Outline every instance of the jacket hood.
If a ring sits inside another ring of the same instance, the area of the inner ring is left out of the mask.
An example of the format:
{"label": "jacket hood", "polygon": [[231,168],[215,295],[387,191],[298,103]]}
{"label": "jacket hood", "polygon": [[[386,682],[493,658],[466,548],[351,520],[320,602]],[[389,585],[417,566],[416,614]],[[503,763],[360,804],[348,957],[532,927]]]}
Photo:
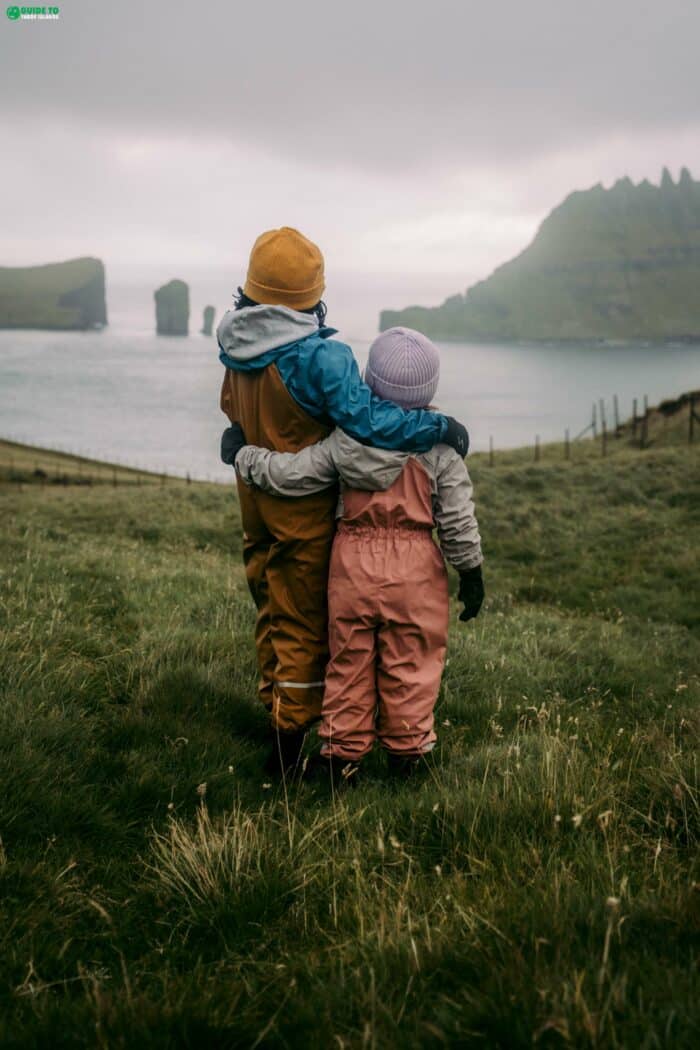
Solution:
{"label": "jacket hood", "polygon": [[271,350],[297,342],[319,332],[317,317],[287,307],[275,305],[259,305],[241,310],[228,310],[217,327],[217,336],[220,350],[234,360],[240,362],[249,361]]}
{"label": "jacket hood", "polygon": [[333,444],[333,461],[342,480],[348,487],[368,491],[388,489],[400,475],[411,454],[403,451],[382,449],[362,444],[337,427],[331,437]]}

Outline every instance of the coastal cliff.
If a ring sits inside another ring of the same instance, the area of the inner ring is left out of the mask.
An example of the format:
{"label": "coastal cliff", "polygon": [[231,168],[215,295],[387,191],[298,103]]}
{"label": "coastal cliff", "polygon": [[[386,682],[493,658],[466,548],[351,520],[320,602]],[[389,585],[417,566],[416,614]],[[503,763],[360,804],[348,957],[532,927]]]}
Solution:
{"label": "coastal cliff", "polygon": [[82,257],[62,262],[29,267],[0,267],[0,328],[69,329],[82,330],[105,326],[107,322],[104,265],[100,259],[89,257]]}
{"label": "coastal cliff", "polygon": [[684,167],[676,184],[666,168],[658,187],[645,180],[636,186],[629,178],[620,179],[608,190],[601,185],[569,195],[542,223],[532,243],[519,255],[496,270],[490,277],[434,308],[414,306],[401,310],[383,310],[379,330],[398,325],[416,328],[435,338],[449,340],[538,341],[700,341],[700,185]]}

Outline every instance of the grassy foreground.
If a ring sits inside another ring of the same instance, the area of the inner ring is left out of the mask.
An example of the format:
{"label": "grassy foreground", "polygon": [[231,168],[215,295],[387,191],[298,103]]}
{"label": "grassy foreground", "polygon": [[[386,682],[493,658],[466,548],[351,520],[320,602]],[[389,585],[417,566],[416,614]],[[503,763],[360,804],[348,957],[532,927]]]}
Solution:
{"label": "grassy foreground", "polygon": [[256,704],[251,605],[240,568],[240,523],[232,491],[216,486],[1,485],[0,640],[0,1046],[10,1047],[366,1047],[695,1046],[700,1018],[700,900],[698,744],[700,687],[700,451],[679,446],[563,461],[554,451],[540,462],[472,460],[486,555],[487,606],[475,624],[452,627],[449,660],[437,714],[440,738],[431,773],[420,786],[388,787],[380,756],[371,759],[363,787],[334,800],[308,785],[285,792],[262,780],[265,722]]}

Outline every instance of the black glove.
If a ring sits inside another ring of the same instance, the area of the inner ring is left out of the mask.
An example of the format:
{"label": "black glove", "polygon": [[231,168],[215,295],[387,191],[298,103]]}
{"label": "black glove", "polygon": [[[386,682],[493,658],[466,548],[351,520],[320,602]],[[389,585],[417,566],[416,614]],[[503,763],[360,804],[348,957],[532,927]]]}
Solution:
{"label": "black glove", "polygon": [[465,622],[477,616],[484,600],[484,589],[481,565],[460,573],[460,585],[458,595],[458,600],[464,603],[464,609],[459,617],[460,621]]}
{"label": "black glove", "polygon": [[452,447],[463,458],[467,455],[469,447],[469,436],[465,427],[452,417],[446,417],[448,424],[447,432],[443,441]]}
{"label": "black glove", "polygon": [[221,439],[221,458],[224,463],[234,466],[237,454],[247,443],[242,427],[239,423],[234,423],[224,430]]}

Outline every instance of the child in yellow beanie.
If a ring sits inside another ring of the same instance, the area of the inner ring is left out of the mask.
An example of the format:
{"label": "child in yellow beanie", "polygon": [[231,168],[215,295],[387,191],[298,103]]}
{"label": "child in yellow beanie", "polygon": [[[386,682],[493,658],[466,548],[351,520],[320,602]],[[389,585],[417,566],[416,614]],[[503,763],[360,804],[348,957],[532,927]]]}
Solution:
{"label": "child in yellow beanie", "polygon": [[[334,338],[336,331],[325,324],[323,256],[317,246],[292,227],[284,227],[261,234],[253,246],[246,280],[233,309],[225,314],[217,329],[220,361],[226,366],[220,405],[232,423],[241,424],[248,442],[278,452],[296,452],[327,437],[336,425],[363,445],[423,453],[441,441],[450,444],[464,456],[469,442],[465,428],[454,419],[420,408],[409,411],[376,396],[363,381],[350,347]],[[249,587],[257,608],[256,642],[260,675],[259,696],[270,713],[274,732],[267,770],[288,773],[297,767],[307,728],[319,718],[328,654],[326,592],[331,545],[335,528],[336,491],[331,489],[291,502],[240,483],[238,487],[244,533],[244,559]],[[222,438],[222,458],[231,463],[239,431],[231,427]]]}

